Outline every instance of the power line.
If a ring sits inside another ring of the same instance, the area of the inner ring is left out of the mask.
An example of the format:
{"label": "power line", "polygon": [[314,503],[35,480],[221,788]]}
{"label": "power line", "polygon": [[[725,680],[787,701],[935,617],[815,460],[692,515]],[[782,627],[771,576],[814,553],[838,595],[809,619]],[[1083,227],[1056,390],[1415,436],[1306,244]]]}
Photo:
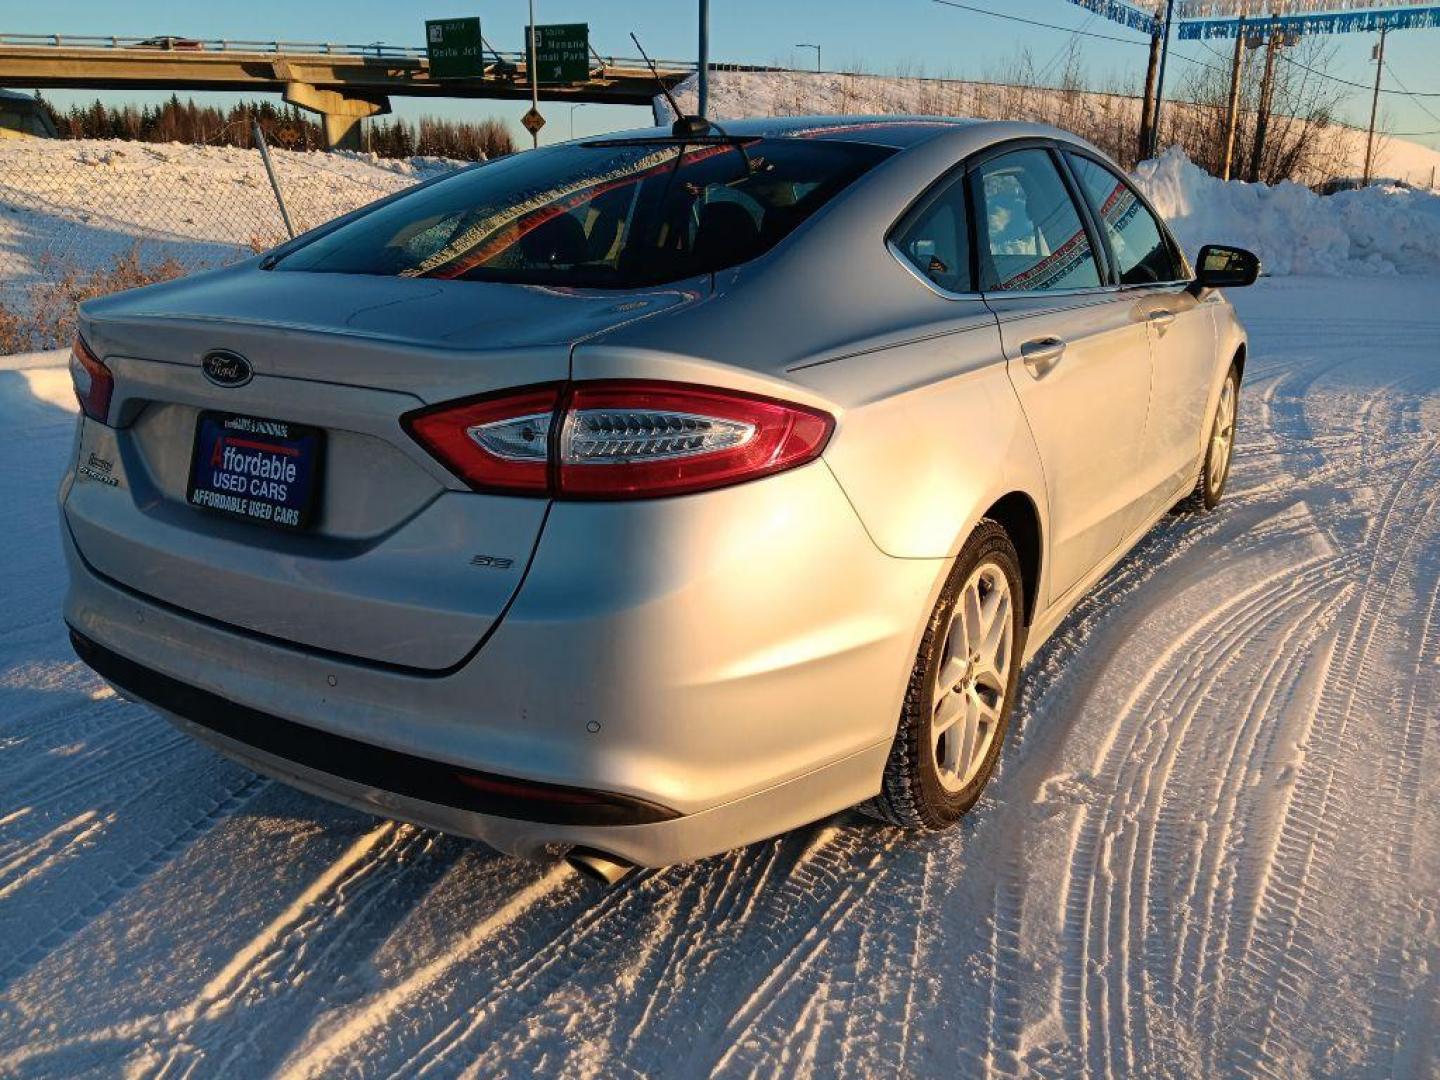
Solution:
{"label": "power line", "polygon": [[1216,66],[1195,58],[1183,54],[1172,50],[1171,55],[1172,59],[1176,59],[1208,70],[1228,75],[1228,69]]}
{"label": "power line", "polygon": [[[1073,28],[994,11],[954,0],[932,0],[932,2],[945,6],[1072,35],[1148,48],[1148,42]],[[1362,90],[1371,91],[1373,87],[1340,78],[1288,57],[1281,51],[1278,58],[1319,77]],[[1227,69],[1175,51],[1170,55],[1180,61],[1212,71],[1226,73]],[[1427,114],[1440,120],[1417,100],[1422,97],[1440,97],[1440,93],[1414,93],[1407,90],[1390,90],[1382,87],[1381,93],[1412,97]],[[1440,134],[1440,132],[1412,132],[1406,133],[1384,132],[1393,137],[1413,137]],[[1220,59],[1224,59],[1207,44],[1206,48]],[[1089,25],[1089,19],[1082,26]]]}
{"label": "power line", "polygon": [[[1403,88],[1399,91],[1388,90],[1382,87],[1381,93],[1393,94],[1397,93],[1411,97],[1416,106],[1432,118],[1440,122],[1440,116],[1432,112],[1412,93],[1405,89],[1402,81],[1395,75],[1391,66],[1387,60],[1385,67],[1396,83]],[[1402,132],[1384,131],[1387,136],[1404,138],[1425,137],[1440,135],[1440,129],[1435,130]],[[1299,65],[1315,75],[1330,79],[1336,78],[1306,65]],[[1207,43],[1201,42],[1208,51],[1218,59],[1226,59]],[[1374,87],[1367,87],[1362,84],[1349,83],[1345,80],[1337,80],[1372,93]],[[1281,54],[1282,59],[1287,59]]]}
{"label": "power line", "polygon": [[1076,29],[999,12],[951,0],[932,0],[937,4],[1033,26],[1081,36],[1133,45],[1148,45],[1148,42],[1140,42],[1127,38]]}
{"label": "power line", "polygon": [[[1149,42],[1063,26],[999,12],[952,0],[931,0],[935,3],[954,8],[1077,36],[1081,36],[1133,46],[1148,48]],[[1213,71],[1225,72],[1227,68],[1221,68],[1172,50],[1171,56],[1183,62]]]}
{"label": "power line", "polygon": [[1092,12],[1059,48],[1041,71],[1039,77],[1042,81],[1049,77],[1051,71],[1062,56],[1074,49],[1079,35],[1083,33],[1094,21],[1098,17],[1096,13]]}
{"label": "power line", "polygon": [[1420,100],[1418,95],[1410,91],[1394,72],[1387,60],[1384,64],[1385,70],[1406,95],[1412,99],[1417,107],[1433,120],[1440,122],[1440,116],[1433,112]]}
{"label": "power line", "polygon": [[[1369,93],[1373,91],[1373,85],[1351,81],[1335,76],[1287,56],[1282,51],[1278,58],[1286,63],[1304,70],[1318,77]],[[1413,98],[1420,97],[1440,97],[1440,93],[1414,93],[1392,90],[1381,87],[1381,94],[1400,95],[1407,95]],[[1202,42],[1205,48],[1218,59],[1227,59],[1206,42]],[[1257,22],[1257,32],[1263,32],[1265,24]]]}
{"label": "power line", "polygon": [[[932,0],[937,4],[1024,24],[1074,35],[1136,46],[1147,47],[1148,42],[1073,28],[1017,16],[951,0]],[[1278,56],[1282,61],[1303,69],[1319,77],[1361,90],[1370,91],[1374,87],[1335,76],[1282,54]],[[1179,53],[1171,53],[1186,62],[1213,70],[1224,70]],[[1440,92],[1416,92],[1407,95],[1413,97],[1440,98]],[[1381,88],[1381,94],[1403,94],[1407,92]],[[1263,31],[1263,23],[1256,22],[1257,31]]]}
{"label": "power line", "polygon": [[[1281,52],[1280,59],[1292,65],[1303,69],[1317,76],[1345,85],[1369,92],[1373,92],[1373,86],[1348,80],[1324,72],[1286,56]],[[1411,97],[1440,98],[1440,93],[1421,92],[1411,93],[1407,91],[1390,90],[1382,87],[1379,93],[1395,95],[1405,94]]]}

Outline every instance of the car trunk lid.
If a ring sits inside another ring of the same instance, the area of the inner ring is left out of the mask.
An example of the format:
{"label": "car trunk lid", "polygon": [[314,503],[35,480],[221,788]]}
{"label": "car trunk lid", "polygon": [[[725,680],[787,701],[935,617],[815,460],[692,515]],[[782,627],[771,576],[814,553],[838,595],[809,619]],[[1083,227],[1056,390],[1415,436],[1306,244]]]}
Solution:
{"label": "car trunk lid", "polygon": [[[219,623],[308,648],[420,671],[441,671],[463,662],[494,625],[515,592],[544,524],[546,501],[471,492],[403,432],[401,416],[424,405],[460,396],[568,378],[572,341],[678,299],[670,295],[576,297],[523,287],[249,271],[214,275],[87,305],[81,319],[85,339],[115,374],[109,426],[86,421],[80,459],[110,462],[109,484],[80,476],[67,499],[66,517],[79,552],[95,570],[129,589]],[[323,432],[324,450],[313,524],[302,530],[286,530],[195,507],[188,498],[197,422],[205,412],[313,427]],[[243,357],[252,377],[238,386],[219,386],[205,375],[201,359],[218,348]]]}

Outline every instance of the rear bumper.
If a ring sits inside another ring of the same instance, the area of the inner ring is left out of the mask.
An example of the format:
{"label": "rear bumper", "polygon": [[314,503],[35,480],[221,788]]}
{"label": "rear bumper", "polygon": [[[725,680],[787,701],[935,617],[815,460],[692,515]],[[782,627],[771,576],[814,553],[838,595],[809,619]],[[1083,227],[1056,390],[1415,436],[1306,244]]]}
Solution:
{"label": "rear bumper", "polygon": [[[71,581],[64,615],[101,674],[232,758],[296,786],[367,810],[483,840],[502,850],[533,857],[556,845],[585,845],[650,866],[686,861],[783,832],[863,800],[877,792],[919,633],[946,565],[940,560],[894,560],[875,549],[823,463],[751,485],[654,504],[556,504],[525,583],[495,632],[462,668],[429,677],[303,649],[192,615],[110,580],[91,567],[62,528]],[[562,814],[536,792],[578,799]]]}
{"label": "rear bumper", "polygon": [[360,788],[429,803],[463,813],[530,820],[537,823],[591,826],[652,824],[681,816],[672,809],[628,796],[516,779],[434,761],[326,732],[239,704],[136,663],[71,629],[70,639],[78,657],[120,691],[145,702],[197,734],[203,730],[207,741],[242,745],[263,758],[282,760],[306,774],[324,773]]}
{"label": "rear bumper", "polygon": [[887,741],[757,794],[684,816],[671,809],[620,795],[540,784],[465,770],[364,744],[241,706],[139,665],[71,630],[71,637],[78,656],[126,695],[146,703],[179,729],[245,767],[312,794],[363,811],[483,841],[499,850],[525,858],[542,858],[575,846],[594,848],[643,866],[663,866],[691,860],[762,838],[871,796],[890,749]]}

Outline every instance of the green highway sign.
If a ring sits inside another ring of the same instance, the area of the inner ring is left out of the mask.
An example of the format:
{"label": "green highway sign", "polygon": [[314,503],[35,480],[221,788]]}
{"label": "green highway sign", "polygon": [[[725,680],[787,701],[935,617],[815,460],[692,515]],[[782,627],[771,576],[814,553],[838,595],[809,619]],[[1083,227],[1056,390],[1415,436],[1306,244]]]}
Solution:
{"label": "green highway sign", "polygon": [[477,77],[484,75],[483,45],[479,17],[426,20],[426,45],[431,77],[439,79]]}
{"label": "green highway sign", "polygon": [[[590,65],[588,34],[588,23],[540,25],[534,28],[536,32],[535,47],[536,69],[539,83],[546,84],[582,82],[588,80]],[[528,57],[530,44],[530,28],[526,27],[525,41]]]}

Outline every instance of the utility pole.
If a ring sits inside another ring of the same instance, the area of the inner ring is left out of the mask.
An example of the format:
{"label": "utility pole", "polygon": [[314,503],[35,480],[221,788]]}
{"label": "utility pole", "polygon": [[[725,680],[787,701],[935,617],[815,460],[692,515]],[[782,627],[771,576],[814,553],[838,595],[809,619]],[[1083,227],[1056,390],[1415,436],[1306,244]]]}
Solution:
{"label": "utility pole", "polygon": [[815,55],[816,69],[817,73],[821,71],[821,46],[818,44],[804,43],[796,43],[795,48],[805,48],[815,50]]}
{"label": "utility pole", "polygon": [[702,119],[708,117],[709,88],[708,84],[709,50],[709,0],[699,0],[699,26],[698,35],[697,82],[698,114]]}
{"label": "utility pole", "polygon": [[1142,111],[1138,150],[1138,158],[1143,159],[1149,156],[1151,143],[1151,134],[1154,123],[1154,103],[1156,83],[1162,50],[1162,36],[1157,23],[1152,31],[1142,105]]}
{"label": "utility pole", "polygon": [[1373,58],[1376,63],[1376,74],[1368,134],[1363,178],[1365,187],[1370,184],[1374,157],[1374,145],[1379,96],[1384,62],[1384,50],[1387,30],[1382,25],[1378,46],[1374,49]]}
{"label": "utility pole", "polygon": [[[536,44],[537,32],[535,20],[535,13],[534,0],[529,0],[529,20],[530,24],[529,43],[527,67],[530,78],[532,94],[532,111],[538,114],[538,72],[536,60]],[[531,130],[533,148],[538,148],[539,126]]]}
{"label": "utility pole", "polygon": [[1245,16],[1242,12],[1239,21],[1232,63],[1222,167],[1222,179],[1227,181],[1231,178],[1235,144],[1239,117],[1239,109],[1241,86],[1241,77],[1245,48]]}
{"label": "utility pole", "polygon": [[1156,155],[1158,148],[1164,87],[1169,41],[1173,17],[1174,0],[1167,0],[1165,19],[1161,32],[1163,37],[1157,76],[1151,126],[1149,151],[1147,156],[1152,158]]}
{"label": "utility pole", "polygon": [[1273,94],[1273,81],[1276,57],[1282,42],[1282,34],[1272,25],[1266,45],[1266,56],[1258,106],[1255,136],[1247,178],[1251,183],[1259,181],[1263,162],[1263,157]]}

